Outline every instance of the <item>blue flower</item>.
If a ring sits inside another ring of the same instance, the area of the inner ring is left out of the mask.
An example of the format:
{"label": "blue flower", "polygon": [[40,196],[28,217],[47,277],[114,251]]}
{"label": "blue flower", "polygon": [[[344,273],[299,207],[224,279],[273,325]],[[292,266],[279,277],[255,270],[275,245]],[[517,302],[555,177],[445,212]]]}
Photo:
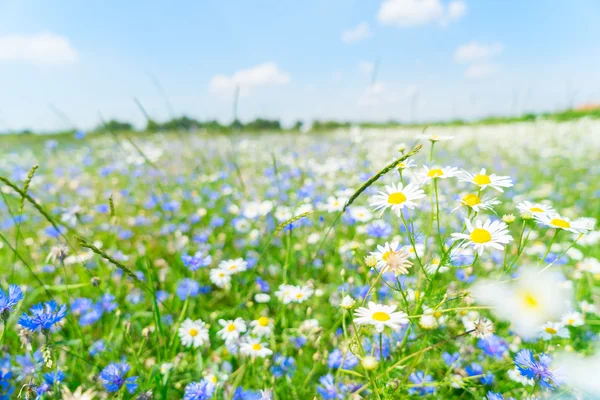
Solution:
{"label": "blue flower", "polygon": [[352,369],[358,365],[359,361],[357,357],[352,353],[348,350],[344,355],[340,349],[336,349],[329,354],[327,363],[330,368],[336,369],[340,367],[347,370]]}
{"label": "blue flower", "polygon": [[491,335],[491,336],[485,339],[479,339],[477,346],[484,351],[486,355],[499,359],[503,358],[506,351],[508,351],[508,343],[503,339],[495,335]]}
{"label": "blue flower", "polygon": [[521,374],[522,375],[537,382],[545,389],[553,390],[554,388],[553,384],[558,386],[562,383],[562,379],[551,369],[551,357],[543,353],[537,356],[537,362],[535,359],[531,350],[527,349],[523,349],[517,353],[514,359],[515,364]]}
{"label": "blue flower", "polygon": [[207,254],[203,251],[198,251],[192,256],[185,254],[180,257],[182,261],[187,268],[192,271],[195,271],[202,267],[206,267],[210,265],[212,261],[212,255]]}
{"label": "blue flower", "polygon": [[200,285],[195,280],[188,278],[179,281],[176,291],[176,293],[181,300],[184,300],[188,298],[188,296],[195,297],[200,293]]}
{"label": "blue flower", "polygon": [[125,363],[112,363],[103,369],[100,374],[100,378],[105,389],[109,392],[116,392],[121,389],[123,385],[125,385],[129,393],[134,393],[138,386],[137,381],[138,377],[136,376],[125,378],[124,376],[130,369],[129,365]]}
{"label": "blue flower", "polygon": [[64,380],[65,376],[64,372],[60,371],[61,370],[58,370],[44,374],[44,380],[46,384],[51,385],[58,384],[65,381]]}
{"label": "blue flower", "polygon": [[12,284],[8,287],[8,292],[4,292],[1,288],[0,291],[0,318],[7,320],[10,312],[14,311],[14,307],[19,301],[23,299],[23,294],[19,286]]}
{"label": "blue flower", "polygon": [[212,399],[215,388],[215,385],[205,380],[198,382],[193,382],[186,385],[183,400],[201,400]]}
{"label": "blue flower", "polygon": [[336,386],[333,375],[332,374],[328,374],[321,377],[319,380],[320,385],[316,387],[318,392],[324,399],[344,399],[344,394],[341,389],[343,389],[338,385]]}
{"label": "blue flower", "polygon": [[12,377],[12,374],[9,369],[5,370],[0,367],[0,400],[9,400],[11,395],[14,391],[14,387],[11,385],[10,381]]}
{"label": "blue flower", "polygon": [[49,330],[58,322],[62,320],[66,315],[67,309],[65,305],[57,306],[56,302],[52,300],[43,304],[39,303],[31,307],[30,310],[32,316],[23,313],[18,322],[22,326],[31,331],[35,331],[38,327],[42,330]]}
{"label": "blue flower", "polygon": [[295,361],[293,357],[286,357],[280,354],[276,354],[273,359],[273,364],[271,367],[271,372],[276,378],[280,378],[286,376],[293,377],[296,367]]}
{"label": "blue flower", "polygon": [[96,354],[104,352],[106,350],[106,346],[103,340],[98,340],[91,345],[89,350],[89,354],[92,356],[96,355]]}
{"label": "blue flower", "polygon": [[[425,375],[422,371],[415,371],[409,376],[409,380],[414,384],[418,384],[429,383],[433,382],[433,378],[429,375]],[[424,395],[431,394],[435,392],[435,387],[431,385],[432,386],[426,385],[421,386],[416,386],[409,389],[409,394],[415,394]]]}
{"label": "blue flower", "polygon": [[386,222],[382,220],[376,220],[366,226],[366,233],[370,236],[377,238],[385,238],[390,236],[394,232],[391,226]]}
{"label": "blue flower", "polygon": [[447,352],[442,353],[442,358],[446,365],[450,366],[456,364],[459,359],[460,359],[460,356],[458,352],[451,354]]}

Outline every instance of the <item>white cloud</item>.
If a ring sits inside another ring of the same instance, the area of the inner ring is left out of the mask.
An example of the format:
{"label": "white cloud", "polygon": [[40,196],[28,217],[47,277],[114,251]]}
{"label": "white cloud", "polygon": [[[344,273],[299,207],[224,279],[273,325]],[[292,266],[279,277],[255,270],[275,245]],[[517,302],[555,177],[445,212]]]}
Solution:
{"label": "white cloud", "polygon": [[408,27],[422,25],[434,22],[445,25],[452,21],[456,21],[466,14],[467,6],[463,0],[453,0],[446,5],[439,0],[384,0],[378,12],[378,20],[384,24],[395,25],[401,27]]}
{"label": "white cloud", "polygon": [[373,62],[365,61],[360,61],[358,66],[359,70],[362,74],[368,75],[372,75],[373,72],[375,68],[375,64]]}
{"label": "white cloud", "polygon": [[489,44],[481,44],[473,41],[464,45],[463,45],[456,49],[454,53],[454,60],[459,63],[466,63],[477,62],[490,59],[500,54],[503,50],[503,45],[499,43]]}
{"label": "white cloud", "polygon": [[370,37],[373,35],[369,27],[368,23],[362,22],[353,28],[345,31],[342,34],[342,40],[346,43],[351,43],[359,41]]}
{"label": "white cloud", "polygon": [[281,70],[275,62],[267,62],[247,69],[240,70],[229,76],[223,74],[215,75],[211,80],[209,84],[210,91],[216,93],[228,93],[233,91],[237,86],[247,94],[251,90],[258,87],[269,86],[284,85],[290,83],[290,77],[288,73]]}
{"label": "white cloud", "polygon": [[31,35],[13,34],[0,36],[0,61],[24,61],[39,64],[51,64],[55,65],[72,63],[78,61],[78,55],[75,49],[71,45],[67,38],[50,32],[45,32]]}
{"label": "white cloud", "polygon": [[467,78],[485,78],[494,75],[498,71],[498,67],[493,64],[482,63],[480,64],[471,64],[464,73]]}

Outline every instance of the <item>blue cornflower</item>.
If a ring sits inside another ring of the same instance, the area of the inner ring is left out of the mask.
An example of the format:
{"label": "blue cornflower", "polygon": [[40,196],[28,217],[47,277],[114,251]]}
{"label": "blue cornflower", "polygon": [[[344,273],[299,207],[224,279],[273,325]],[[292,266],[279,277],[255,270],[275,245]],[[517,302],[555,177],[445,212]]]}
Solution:
{"label": "blue cornflower", "polygon": [[455,364],[460,358],[460,356],[458,352],[451,354],[447,352],[442,353],[442,358],[446,365],[450,366]]}
{"label": "blue cornflower", "polygon": [[136,376],[125,378],[123,377],[130,369],[129,365],[125,363],[111,363],[101,371],[100,376],[103,385],[108,392],[116,392],[121,389],[122,386],[125,385],[129,393],[134,393],[138,386],[137,381],[138,377]]}
{"label": "blue cornflower", "polygon": [[343,399],[345,396],[338,384],[337,387],[332,374],[328,374],[321,377],[319,380],[320,385],[316,387],[318,392],[324,399]]}
{"label": "blue cornflower", "polygon": [[503,395],[499,393],[495,393],[490,391],[487,394],[486,399],[489,400],[513,400],[515,399],[511,397],[507,399],[505,399]]}
{"label": "blue cornflower", "polygon": [[14,311],[14,307],[19,301],[23,299],[23,294],[19,286],[12,284],[8,287],[8,292],[4,292],[1,288],[0,291],[0,318],[6,321],[10,313],[10,312]]}
{"label": "blue cornflower", "polygon": [[[430,383],[434,381],[431,375],[426,375],[421,371],[412,372],[408,379],[414,384]],[[416,386],[409,389],[408,392],[410,394],[415,394],[424,395],[431,394],[435,392],[435,386],[424,385],[422,386]]]}
{"label": "blue cornflower", "polygon": [[11,395],[14,391],[14,387],[11,385],[10,381],[12,377],[12,374],[9,369],[0,368],[0,400],[9,400]]}
{"label": "blue cornflower", "polygon": [[55,301],[52,300],[43,304],[39,303],[31,307],[30,310],[33,316],[30,316],[25,313],[19,318],[19,324],[30,331],[34,331],[38,328],[44,331],[52,328],[56,323],[60,321],[66,316],[67,310],[65,305],[58,306]]}
{"label": "blue cornflower", "polygon": [[115,296],[110,294],[106,293],[101,298],[100,302],[102,307],[105,312],[111,312],[115,310],[118,306],[118,303],[115,302]]}
{"label": "blue cornflower", "polygon": [[99,320],[102,316],[104,311],[101,303],[96,303],[88,310],[82,314],[79,320],[81,326],[88,326],[93,324]]}
{"label": "blue cornflower", "polygon": [[102,340],[98,340],[91,345],[89,350],[89,354],[92,356],[96,355],[96,354],[104,352],[106,350],[106,346],[104,341]]}
{"label": "blue cornflower", "polygon": [[261,292],[268,293],[270,292],[270,287],[268,283],[263,279],[261,277],[257,277],[256,280],[256,284],[259,288]]}
{"label": "blue cornflower", "polygon": [[517,353],[514,359],[515,364],[521,374],[521,375],[539,382],[542,387],[550,390],[554,389],[553,384],[558,386],[562,383],[562,379],[551,369],[551,357],[543,353],[537,356],[537,362],[535,359],[531,350],[527,349],[523,349]]}
{"label": "blue cornflower", "polygon": [[366,233],[370,236],[377,238],[385,238],[390,236],[393,232],[391,225],[386,222],[382,220],[376,220],[366,226]]}
{"label": "blue cornflower", "polygon": [[485,339],[479,339],[477,346],[487,355],[499,359],[503,358],[504,354],[508,351],[508,343],[503,339],[495,335],[491,335],[491,336]]}
{"label": "blue cornflower", "polygon": [[345,354],[345,358],[343,353],[340,349],[336,349],[329,354],[327,363],[329,367],[334,369],[341,368],[348,370],[352,369],[358,365],[359,361],[357,357],[352,353],[348,350]]}
{"label": "blue cornflower", "polygon": [[212,256],[203,251],[198,251],[192,256],[185,254],[180,257],[185,266],[191,271],[195,271],[202,267],[208,267],[212,262]]}
{"label": "blue cornflower", "polygon": [[205,380],[201,380],[203,381],[189,383],[185,388],[183,400],[202,400],[211,399],[213,396],[215,388],[214,384]]}
{"label": "blue cornflower", "polygon": [[[364,352],[371,354],[378,360],[380,360],[380,349],[379,336],[377,335],[372,338],[365,338],[363,342]],[[390,340],[386,334],[382,338],[382,354],[384,359],[387,359],[390,355],[391,351]]]}
{"label": "blue cornflower", "polygon": [[465,370],[470,377],[474,376],[483,375],[479,379],[480,383],[484,385],[489,385],[493,383],[494,376],[490,373],[484,374],[484,370],[482,366],[476,363],[472,363],[465,368]]}
{"label": "blue cornflower", "polygon": [[44,374],[44,381],[49,385],[60,384],[58,383],[64,382],[65,375],[64,372],[60,371],[61,370],[58,370]]}
{"label": "blue cornflower", "polygon": [[189,296],[194,297],[198,295],[200,291],[200,285],[195,280],[188,278],[179,281],[176,291],[177,296],[183,301]]}
{"label": "blue cornflower", "polygon": [[273,359],[273,364],[271,367],[271,372],[276,378],[280,378],[286,376],[293,377],[296,367],[295,361],[293,357],[286,357],[280,354],[276,354]]}

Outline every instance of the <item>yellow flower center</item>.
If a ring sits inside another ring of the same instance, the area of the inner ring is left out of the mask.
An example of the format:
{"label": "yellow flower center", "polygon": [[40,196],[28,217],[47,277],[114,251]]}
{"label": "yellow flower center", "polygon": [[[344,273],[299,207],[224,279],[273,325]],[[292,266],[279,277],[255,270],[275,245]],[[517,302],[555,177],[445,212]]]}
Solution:
{"label": "yellow flower center", "polygon": [[530,292],[525,292],[521,293],[521,299],[524,306],[528,308],[533,309],[537,308],[539,305],[537,298]]}
{"label": "yellow flower center", "polygon": [[189,335],[193,337],[197,336],[199,332],[197,329],[193,328],[189,330]]}
{"label": "yellow flower center", "polygon": [[296,296],[297,299],[301,299],[303,297],[303,293],[297,293]]}
{"label": "yellow flower center", "polygon": [[565,220],[561,219],[555,219],[557,218],[550,220],[550,224],[557,227],[562,228],[570,228],[571,226],[569,222]]}
{"label": "yellow flower center", "polygon": [[575,322],[575,320],[571,318],[567,320],[567,324],[569,325],[573,325]]}
{"label": "yellow flower center", "polygon": [[429,170],[428,174],[428,177],[434,178],[443,176],[443,172],[441,169],[437,168],[438,169],[433,169]]}
{"label": "yellow flower center", "polygon": [[545,331],[548,333],[553,335],[557,333],[557,330],[554,328],[549,326],[545,328]]}
{"label": "yellow flower center", "polygon": [[229,332],[233,332],[236,328],[234,324],[229,324],[227,328],[227,329]]}
{"label": "yellow flower center", "polygon": [[464,196],[462,200],[467,206],[472,207],[481,203],[481,201],[479,197],[475,194],[466,194],[468,195]]}
{"label": "yellow flower center", "polygon": [[531,206],[530,211],[534,213],[540,213],[545,211],[539,207],[532,207]]}
{"label": "yellow flower center", "polygon": [[258,323],[259,325],[264,327],[268,326],[269,320],[268,318],[263,316],[258,319]]}
{"label": "yellow flower center", "polygon": [[234,265],[232,265],[228,268],[231,270],[233,270],[237,269],[237,267],[234,263]]}
{"label": "yellow flower center", "polygon": [[470,235],[470,239],[475,243],[486,243],[490,241],[491,241],[492,237],[490,233],[487,230],[479,228],[477,228],[473,230],[473,231]]}
{"label": "yellow flower center", "polygon": [[486,174],[478,174],[474,176],[473,181],[478,185],[486,185],[491,183],[490,177]]}
{"label": "yellow flower center", "polygon": [[373,312],[372,319],[382,322],[390,320],[390,318],[389,314],[381,311],[378,311],[374,313]]}
{"label": "yellow flower center", "polygon": [[402,192],[397,192],[390,194],[388,197],[388,203],[391,204],[401,204],[406,201],[407,198],[406,197]]}
{"label": "yellow flower center", "polygon": [[438,311],[437,311],[433,314],[435,318],[440,318],[442,316],[442,312]]}
{"label": "yellow flower center", "polygon": [[390,251],[385,252],[382,256],[382,260],[387,262],[389,259],[394,253],[394,252],[390,250]]}
{"label": "yellow flower center", "polygon": [[253,350],[258,351],[262,349],[262,345],[258,343],[254,344],[253,343],[252,348]]}
{"label": "yellow flower center", "polygon": [[402,162],[403,163],[400,163],[396,166],[399,168],[405,168],[406,164]]}

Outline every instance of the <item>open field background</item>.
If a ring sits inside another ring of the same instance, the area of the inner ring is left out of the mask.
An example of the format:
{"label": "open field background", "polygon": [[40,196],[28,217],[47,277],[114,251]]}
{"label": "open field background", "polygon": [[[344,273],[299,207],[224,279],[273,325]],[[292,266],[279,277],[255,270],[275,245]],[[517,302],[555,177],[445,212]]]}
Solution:
{"label": "open field background", "polygon": [[[600,326],[596,309],[600,271],[599,235],[593,231],[581,235],[542,225],[516,209],[523,200],[551,206],[565,218],[600,218],[600,122],[588,119],[562,123],[543,121],[490,126],[432,127],[424,129],[344,130],[317,134],[305,133],[208,135],[177,132],[98,135],[77,140],[70,136],[6,138],[0,151],[0,225],[0,286],[8,299],[9,284],[19,285],[24,297],[3,313],[0,398],[86,398],[243,399],[448,398],[479,399],[595,396],[591,361],[579,363],[592,375],[565,383],[555,375],[556,363],[528,379],[516,372],[514,357],[525,348],[536,354],[594,354]],[[526,266],[540,270],[551,264],[548,272],[573,291],[564,300],[581,323],[569,323],[545,309],[542,293],[536,313],[560,324],[561,335],[525,337],[514,329],[521,323],[496,311],[503,306],[474,300],[469,293],[475,284],[489,279],[505,281],[518,277]],[[516,217],[506,228],[513,240],[502,250],[487,249],[480,256],[458,247],[449,234],[464,231],[465,219],[498,220],[508,213]],[[408,225],[389,209],[380,215],[369,205],[386,184],[411,181],[425,191],[414,210],[402,209]],[[510,176],[514,185],[500,192],[451,178],[424,182],[423,166],[455,167],[471,172]],[[379,335],[375,326],[358,324],[355,310],[369,301],[394,306],[408,317],[397,327],[386,327]],[[387,242],[397,242],[413,261],[406,274],[380,273],[386,268],[370,268],[368,255]],[[26,330],[21,315],[36,303],[53,300],[66,307],[66,316],[42,329]],[[478,213],[459,204],[467,193],[497,197],[499,203]],[[485,317],[494,322],[494,333],[473,338],[473,324]],[[421,151],[379,176],[380,170],[421,143]],[[198,347],[185,346],[185,336],[194,338],[206,327],[208,336]],[[233,265],[226,282],[210,276]],[[234,330],[239,336],[224,340],[224,333],[238,317]],[[186,320],[205,322],[191,329]],[[373,175],[379,179],[357,191]]]}

